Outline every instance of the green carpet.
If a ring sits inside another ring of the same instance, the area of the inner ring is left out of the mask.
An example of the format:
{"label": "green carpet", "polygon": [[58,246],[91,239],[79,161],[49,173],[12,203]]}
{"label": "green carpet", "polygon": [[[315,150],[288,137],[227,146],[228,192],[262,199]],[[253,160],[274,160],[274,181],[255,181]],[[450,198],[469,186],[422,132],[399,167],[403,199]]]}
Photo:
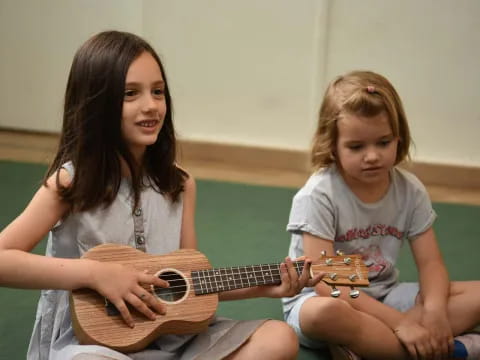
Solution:
{"label": "green carpet", "polygon": [[[208,256],[214,266],[228,266],[275,262],[281,260],[287,253],[289,237],[285,231],[291,200],[297,189],[289,188],[277,188],[210,181],[197,181],[197,233],[201,250]],[[480,207],[437,203],[433,205],[439,216],[435,228],[452,280],[471,280],[480,278],[480,268],[476,262],[476,256],[480,251],[480,231],[476,223],[480,217]],[[24,359],[33,323],[39,291],[0,288],[0,303],[2,307],[0,319],[0,359],[17,360]],[[0,161],[0,175],[1,181],[0,196],[3,206],[0,212],[0,230],[18,215],[26,205],[38,187],[46,166]],[[269,318],[282,319],[280,300],[275,299],[252,299],[220,303],[218,315],[240,319]],[[415,266],[408,247],[404,247],[399,263],[402,280],[416,281]],[[302,349],[299,359],[330,359],[327,354]],[[45,241],[34,250],[38,253],[44,253]]]}

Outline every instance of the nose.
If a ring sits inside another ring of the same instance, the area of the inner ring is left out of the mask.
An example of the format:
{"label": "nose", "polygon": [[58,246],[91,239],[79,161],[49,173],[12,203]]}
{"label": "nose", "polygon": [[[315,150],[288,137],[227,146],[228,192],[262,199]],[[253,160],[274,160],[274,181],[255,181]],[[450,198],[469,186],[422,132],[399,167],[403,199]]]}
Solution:
{"label": "nose", "polygon": [[149,95],[145,95],[144,100],[142,104],[142,111],[145,113],[149,113],[155,111],[157,107],[156,108],[156,104],[155,100],[151,94],[147,94]]}
{"label": "nose", "polygon": [[364,161],[368,163],[374,163],[379,160],[379,155],[375,148],[368,148],[364,155]]}

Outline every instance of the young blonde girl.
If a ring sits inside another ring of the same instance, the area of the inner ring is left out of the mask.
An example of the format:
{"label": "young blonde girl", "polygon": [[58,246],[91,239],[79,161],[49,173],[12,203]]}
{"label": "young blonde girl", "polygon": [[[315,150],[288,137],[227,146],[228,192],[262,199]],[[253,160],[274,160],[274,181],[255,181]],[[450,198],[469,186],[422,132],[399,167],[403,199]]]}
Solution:
{"label": "young blonde girl", "polygon": [[[298,339],[287,325],[279,321],[240,321],[218,319],[201,335],[162,336],[142,351],[127,355],[98,345],[79,345],[72,328],[68,298],[69,290],[87,287],[95,290],[113,303],[129,327],[135,325],[127,304],[152,320],[165,313],[165,306],[144,288],[149,285],[164,287],[168,284],[154,275],[117,264],[81,259],[81,255],[98,244],[113,243],[128,245],[153,254],[167,253],[180,248],[197,248],[194,224],[195,198],[195,183],[193,177],[175,163],[176,141],[172,118],[171,98],[163,65],[152,47],[138,36],[125,32],[109,31],[92,36],[77,52],[74,58],[66,89],[62,131],[59,149],[41,187],[23,212],[0,233],[0,284],[5,286],[42,289],[34,328],[27,355],[27,359],[221,359],[294,359],[298,350]],[[299,279],[290,261],[281,265],[282,285],[237,290],[220,294],[221,299],[235,299],[259,296],[281,297],[293,295],[307,283],[306,271]],[[28,253],[49,232],[46,257]]]}
{"label": "young blonde girl", "polygon": [[[409,156],[410,132],[400,98],[390,82],[381,75],[366,71],[354,71],[337,78],[328,85],[320,111],[312,152],[312,161],[316,171],[294,197],[287,229],[292,233],[289,255],[293,257],[304,255],[316,260],[324,250],[329,255],[338,250],[347,254],[360,253],[369,269],[370,287],[365,289],[357,300],[349,297],[349,288],[343,289],[339,299],[330,298],[330,288],[324,284],[305,289],[296,297],[283,299],[285,319],[296,331],[303,345],[314,348],[323,347],[325,342],[342,345],[331,347],[335,358],[357,358],[355,353],[369,359],[446,359],[453,354],[470,359],[480,359],[480,335],[470,334],[459,337],[455,343],[453,337],[472,330],[480,321],[480,282],[450,282],[432,227],[436,216],[424,186],[414,175],[396,166]],[[400,248],[405,241],[410,245],[418,269],[419,283],[399,283],[396,262]]]}

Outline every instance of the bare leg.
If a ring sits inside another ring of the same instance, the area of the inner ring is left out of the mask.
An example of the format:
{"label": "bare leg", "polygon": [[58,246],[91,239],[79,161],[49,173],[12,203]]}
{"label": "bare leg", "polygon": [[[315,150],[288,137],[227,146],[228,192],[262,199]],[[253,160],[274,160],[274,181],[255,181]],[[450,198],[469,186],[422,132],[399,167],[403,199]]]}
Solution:
{"label": "bare leg", "polygon": [[345,345],[357,354],[368,359],[389,359],[393,360],[400,359],[408,359],[408,356],[404,348],[390,328],[381,321],[370,315],[356,310],[344,300],[324,297],[312,297],[305,301],[300,311],[300,325],[303,333],[311,338],[326,341],[332,343]]}
{"label": "bare leg", "polygon": [[[448,302],[448,314],[452,332],[454,336],[458,335],[473,329],[480,324],[480,281],[463,281],[459,282],[452,282],[450,286],[450,296]],[[421,311],[423,304],[421,297],[416,306],[409,311],[410,315],[419,321],[421,320]]]}
{"label": "bare leg", "polygon": [[284,322],[275,320],[269,320],[259,327],[243,346],[225,359],[231,360],[248,360],[252,359],[273,360],[291,360],[296,359],[299,347],[298,343],[298,339],[292,328]]}
{"label": "bare leg", "polygon": [[473,329],[480,324],[480,281],[464,281],[460,282],[451,282],[450,295],[448,304],[449,318],[453,334],[457,335]]}

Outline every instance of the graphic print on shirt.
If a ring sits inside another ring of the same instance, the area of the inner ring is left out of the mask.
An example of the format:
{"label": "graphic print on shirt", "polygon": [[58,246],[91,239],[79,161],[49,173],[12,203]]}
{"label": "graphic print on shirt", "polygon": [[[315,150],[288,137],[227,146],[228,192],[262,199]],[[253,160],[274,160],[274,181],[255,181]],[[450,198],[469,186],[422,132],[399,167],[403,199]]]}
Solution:
{"label": "graphic print on shirt", "polygon": [[363,229],[353,228],[340,235],[335,238],[335,242],[343,243],[350,242],[357,240],[355,244],[348,244],[353,247],[348,252],[353,253],[362,254],[362,259],[368,268],[369,274],[369,280],[378,281],[389,278],[394,270],[394,265],[383,254],[380,242],[386,238],[395,238],[402,241],[405,233],[394,226],[389,226],[382,224],[375,224]]}
{"label": "graphic print on shirt", "polygon": [[368,268],[368,276],[369,280],[374,280],[378,281],[383,279],[381,278],[388,278],[394,269],[392,263],[387,260],[383,255],[381,250],[379,246],[375,244],[368,247],[360,247],[357,252],[362,255],[362,259]]}
{"label": "graphic print on shirt", "polygon": [[372,237],[379,236],[392,236],[400,240],[402,240],[404,236],[404,232],[400,231],[400,230],[393,226],[389,226],[382,224],[375,224],[371,225],[364,229],[353,228],[345,232],[345,234],[338,235],[335,239],[336,242],[347,242],[359,239],[368,239]]}

